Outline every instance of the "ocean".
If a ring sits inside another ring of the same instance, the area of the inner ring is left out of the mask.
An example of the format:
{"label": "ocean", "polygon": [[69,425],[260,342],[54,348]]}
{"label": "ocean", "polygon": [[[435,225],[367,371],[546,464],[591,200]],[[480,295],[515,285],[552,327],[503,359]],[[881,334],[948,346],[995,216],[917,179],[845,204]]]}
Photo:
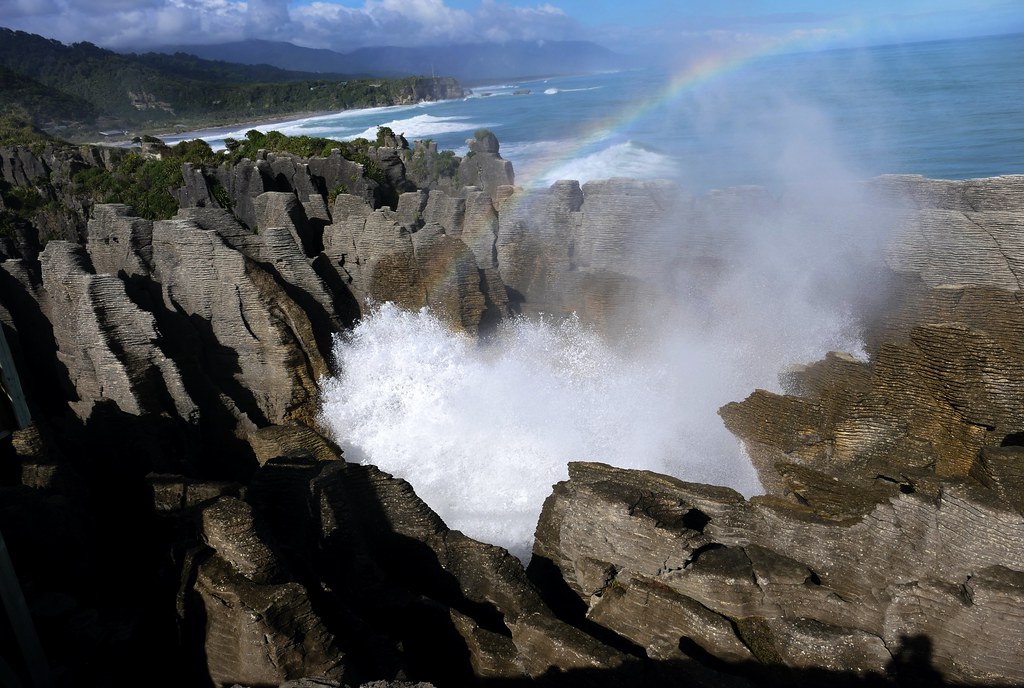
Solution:
{"label": "ocean", "polygon": [[[954,179],[1024,173],[1024,34],[808,53],[774,55],[740,54],[683,66],[674,71],[651,69],[517,81],[474,87],[470,96],[462,100],[345,112],[275,124],[271,127],[288,134],[347,139],[362,136],[373,140],[378,125],[385,125],[413,140],[432,139],[443,149],[467,152],[466,140],[479,128],[491,129],[501,141],[501,155],[513,162],[520,186],[545,186],[558,179],[586,180],[611,177],[670,178],[696,193],[727,186],[755,184],[770,186],[840,174],[862,179],[891,172]],[[216,146],[227,136],[242,137],[247,127],[231,132],[198,132]]]}
{"label": "ocean", "polygon": [[[716,409],[759,388],[781,392],[779,375],[787,366],[819,360],[829,350],[865,358],[856,314],[818,298],[822,289],[870,290],[872,279],[853,273],[843,255],[833,254],[826,224],[789,217],[783,222],[759,219],[750,226],[746,255],[730,255],[731,274],[717,275],[714,317],[698,326],[662,315],[637,334],[642,348],[613,345],[574,319],[510,320],[484,344],[452,331],[427,311],[409,313],[383,303],[335,343],[335,376],[322,380],[322,424],[345,449],[347,460],[370,462],[409,481],[418,493],[452,527],[528,559],[539,512],[554,483],[566,478],[569,461],[591,460],[666,473],[686,480],[731,486],[749,497],[762,489],[743,449],[724,427]],[[273,125],[282,132],[338,138],[373,137],[383,124],[413,140],[429,138],[462,154],[476,129],[489,128],[500,138],[502,155],[513,162],[519,186],[540,189],[558,179],[669,178],[693,195],[724,186],[757,184],[772,188],[815,180],[842,185],[891,172],[952,179],[1024,173],[1024,35],[804,54],[730,56],[667,73],[651,69],[511,82],[478,87],[464,100],[341,113]],[[866,251],[878,251],[877,217],[857,218]],[[245,130],[207,134],[213,144],[227,135],[244,136]]]}

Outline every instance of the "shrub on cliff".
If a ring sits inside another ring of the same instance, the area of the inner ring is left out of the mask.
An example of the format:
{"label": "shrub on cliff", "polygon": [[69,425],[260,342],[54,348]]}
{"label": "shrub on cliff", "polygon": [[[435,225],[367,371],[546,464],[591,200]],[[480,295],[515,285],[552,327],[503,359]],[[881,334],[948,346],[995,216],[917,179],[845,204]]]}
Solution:
{"label": "shrub on cliff", "polygon": [[168,219],[177,212],[178,203],[171,191],[183,185],[182,163],[189,162],[197,165],[216,164],[222,159],[206,142],[200,139],[181,142],[163,150],[161,158],[146,158],[141,153],[134,151],[125,156],[111,173],[102,168],[84,168],[74,176],[77,192],[93,197],[94,202],[111,202],[124,203],[132,206],[137,214],[148,219]]}
{"label": "shrub on cliff", "polygon": [[0,110],[0,145],[12,146],[17,145],[25,146],[38,153],[45,145],[63,143],[38,128],[34,125],[32,116],[22,107],[17,105],[10,105]]}

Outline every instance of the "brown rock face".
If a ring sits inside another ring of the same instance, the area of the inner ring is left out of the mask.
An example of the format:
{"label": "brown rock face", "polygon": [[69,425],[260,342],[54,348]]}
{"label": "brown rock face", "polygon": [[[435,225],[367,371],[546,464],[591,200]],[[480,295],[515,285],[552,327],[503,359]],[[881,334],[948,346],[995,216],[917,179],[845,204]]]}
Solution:
{"label": "brown rock face", "polygon": [[684,659],[691,644],[713,656],[732,662],[750,660],[796,668],[818,667],[846,672],[883,674],[893,663],[893,651],[910,638],[929,638],[934,666],[949,678],[969,682],[1022,680],[1013,658],[1020,652],[1024,615],[1006,610],[1022,602],[1024,550],[1017,546],[1024,523],[1021,514],[985,490],[964,480],[932,484],[930,492],[895,490],[859,518],[825,519],[806,507],[765,496],[747,501],[731,491],[598,464],[571,464],[569,481],[559,484],[547,502],[538,528],[532,568],[552,564],[585,605],[587,618],[643,646],[650,657]]}
{"label": "brown rock face", "polygon": [[[697,659],[710,666],[730,666],[760,680],[807,676],[799,671],[830,670],[845,678],[890,675],[903,680],[1014,683],[1023,679],[1011,658],[1021,651],[1022,615],[1005,610],[1021,601],[1021,512],[1019,448],[1022,363],[1016,235],[1022,221],[1014,200],[998,204],[1021,187],[1018,179],[939,184],[902,178],[873,181],[892,202],[901,227],[887,253],[893,275],[887,307],[876,312],[865,334],[871,358],[864,362],[841,352],[784,375],[788,395],[759,391],[720,410],[726,425],[742,439],[769,494],[746,501],[735,492],[597,464],[575,464],[544,506],[530,569],[545,593],[557,598],[560,580],[573,592],[578,623],[595,623],[642,647],[648,657],[671,663]],[[533,294],[566,292],[548,287],[569,261],[585,270],[623,251],[602,247],[613,235],[575,233],[572,254],[531,249],[513,233],[536,238],[544,231],[526,232],[506,214],[498,237],[499,262],[507,282]],[[612,218],[622,199],[601,210],[601,190],[584,190],[576,227],[585,227],[588,207],[596,217]],[[697,227],[716,203],[727,209],[735,199],[701,198],[689,215]],[[1007,637],[1015,639],[992,652],[985,648]],[[562,219],[548,225],[561,229],[574,221]],[[542,209],[525,217],[547,218]],[[975,597],[973,582],[986,591]]]}
{"label": "brown rock face", "polygon": [[392,302],[405,309],[414,310],[428,306],[441,318],[457,328],[476,334],[485,310],[490,302],[479,266],[470,247],[439,224],[432,223],[421,229],[399,224],[399,215],[385,209],[366,215],[357,214],[326,228],[324,242],[326,255],[358,302],[365,304]]}
{"label": "brown rock face", "polygon": [[[316,426],[319,378],[330,373],[332,339],[375,301],[431,309],[458,329],[477,334],[512,312],[577,315],[607,332],[629,323],[639,309],[707,318],[733,313],[713,289],[727,267],[777,241],[745,247],[748,225],[803,211],[799,198],[740,188],[691,199],[660,181],[559,182],[541,193],[518,190],[493,136],[480,133],[463,161],[417,146],[431,163],[405,177],[418,160],[398,140],[374,159],[387,165],[379,182],[336,153],[316,161],[269,153],[219,170],[186,169],[177,217],[150,223],[120,205],[96,205],[86,222],[40,249],[26,232],[1,244],[0,316],[35,422],[0,448],[0,522],[49,658],[71,685],[110,685],[157,667],[167,684],[334,686],[425,679],[440,685],[737,685],[953,681],[981,685],[1024,684],[1024,406],[1024,332],[1021,301],[1023,177],[948,183],[899,176],[868,184],[901,229],[886,250],[889,299],[865,317],[866,359],[838,353],[785,374],[785,393],[757,392],[720,410],[725,424],[743,441],[768,493],[748,500],[731,490],[595,463],[575,463],[544,506],[529,572],[508,552],[451,530],[405,482],[368,465],[347,464]],[[66,158],[0,149],[0,172],[8,183],[23,185],[104,160],[96,151]],[[215,179],[232,200],[234,212],[219,208]],[[68,195],[54,185],[46,200]]]}

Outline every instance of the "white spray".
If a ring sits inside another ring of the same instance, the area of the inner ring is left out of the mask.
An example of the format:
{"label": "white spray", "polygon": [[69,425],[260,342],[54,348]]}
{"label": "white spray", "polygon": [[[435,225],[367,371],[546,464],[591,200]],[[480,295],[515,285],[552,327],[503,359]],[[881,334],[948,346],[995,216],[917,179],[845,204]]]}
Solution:
{"label": "white spray", "polygon": [[[779,373],[792,364],[816,361],[832,349],[862,354],[858,326],[847,305],[854,296],[878,286],[859,268],[876,261],[885,228],[842,163],[827,123],[811,110],[778,102],[771,121],[756,129],[760,138],[778,144],[771,156],[780,180],[772,194],[793,193],[768,218],[755,210],[747,217],[729,218],[728,229],[705,227],[706,237],[724,253],[723,271],[712,280],[683,276],[629,335],[609,342],[575,320],[513,320],[483,344],[452,332],[426,311],[409,313],[384,303],[336,344],[337,377],[323,381],[323,423],[347,450],[347,459],[370,462],[411,482],[418,494],[452,526],[477,539],[505,546],[522,558],[528,557],[539,512],[554,483],[565,478],[569,461],[588,460],[665,473],[690,481],[729,485],[748,495],[759,492],[759,483],[737,440],[726,431],[716,411],[726,403],[743,399],[758,387],[779,391]],[[664,232],[666,246],[680,246],[689,228],[671,226],[638,228],[638,232]],[[831,184],[792,192],[793,177],[802,184],[828,179]],[[742,102],[700,104],[709,109],[741,107]],[[699,279],[700,303],[691,299],[693,280]]]}

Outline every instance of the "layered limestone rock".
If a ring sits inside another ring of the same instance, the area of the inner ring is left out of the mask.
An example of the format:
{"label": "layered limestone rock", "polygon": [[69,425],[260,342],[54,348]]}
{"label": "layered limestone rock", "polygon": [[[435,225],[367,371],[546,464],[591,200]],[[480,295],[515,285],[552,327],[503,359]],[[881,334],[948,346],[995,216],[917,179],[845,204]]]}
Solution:
{"label": "layered limestone rock", "polygon": [[49,298],[49,311],[54,327],[58,349],[57,357],[67,370],[79,398],[70,404],[80,418],[87,419],[97,403],[112,402],[122,411],[134,415],[167,413],[194,422],[199,410],[186,391],[177,367],[158,346],[160,338],[152,315],[140,309],[129,299],[123,281],[111,274],[94,274],[87,253],[81,247],[67,242],[52,241],[41,255],[43,286]]}
{"label": "layered limestone rock", "polygon": [[677,297],[672,287],[671,272],[681,254],[695,259],[702,232],[690,212],[684,212],[686,198],[680,200],[677,187],[667,182],[650,182],[619,179],[580,185],[574,181],[558,181],[545,191],[518,190],[499,204],[499,225],[495,251],[499,274],[509,293],[510,301],[525,313],[574,314],[608,332],[627,327],[638,314],[638,303],[656,309],[658,303]]}
{"label": "layered limestone rock", "polygon": [[324,251],[339,277],[363,308],[376,303],[390,302],[413,311],[428,305],[442,320],[471,333],[477,333],[488,302],[480,269],[470,248],[461,240],[448,234],[442,225],[433,223],[414,232],[400,221],[400,214],[384,209],[365,214],[361,209],[350,213],[346,208],[353,201],[339,196],[334,216],[344,218],[325,228]]}
{"label": "layered limestone rock", "polygon": [[495,134],[481,129],[473,138],[468,140],[469,152],[458,166],[458,180],[465,187],[479,187],[494,200],[504,193],[500,189],[514,184],[514,173],[511,163],[501,158],[499,151],[500,146]]}
{"label": "layered limestone rock", "polygon": [[335,639],[316,613],[304,588],[286,577],[283,564],[261,536],[251,508],[246,502],[230,497],[223,497],[202,511],[203,536],[215,552],[198,567],[195,586],[205,608],[206,626],[205,654],[210,676],[216,686],[245,685],[274,685],[307,676],[340,679],[344,676],[343,654],[336,645]]}
{"label": "layered limestone rock", "polygon": [[229,396],[234,407],[256,426],[301,418],[312,418],[315,414],[316,380],[329,370],[318,348],[309,316],[274,277],[256,263],[230,246],[215,230],[206,230],[185,219],[154,222],[153,234],[154,280],[159,284],[164,306],[169,312],[184,315],[191,322],[208,357],[208,370],[218,377],[218,386]]}
{"label": "layered limestone rock", "polygon": [[[49,241],[39,260],[19,248],[0,264],[0,316],[37,424],[12,436],[11,452],[0,454],[0,527],[12,538],[51,657],[84,685],[110,682],[102,666],[166,667],[169,683],[336,685],[423,678],[440,685],[543,683],[551,685],[759,685],[772,682],[956,681],[975,684],[1020,683],[1024,632],[1024,441],[1024,329],[1020,315],[1022,177],[950,182],[891,176],[867,184],[901,229],[887,250],[889,300],[865,319],[866,360],[841,353],[784,373],[784,394],[761,391],[720,411],[725,422],[744,442],[768,493],[748,500],[729,490],[598,464],[575,464],[544,507],[529,575],[509,553],[449,529],[406,483],[369,466],[347,464],[316,426],[318,379],[330,373],[330,339],[377,301],[433,310],[455,327],[476,334],[511,312],[569,315],[611,331],[645,307],[673,317],[688,307],[708,318],[731,312],[713,291],[731,266],[782,240],[787,219],[833,201],[743,187],[690,199],[668,183],[642,181],[560,182],[540,192],[511,188],[512,174],[491,134],[479,133],[464,161],[438,154],[421,168],[397,136],[376,154],[390,194],[427,178],[385,208],[363,167],[336,154],[312,160],[270,153],[218,170],[187,169],[176,217],[150,223],[123,205],[96,205],[80,242]],[[28,184],[36,163],[20,154],[3,158],[4,176]],[[854,197],[839,215],[874,218]],[[457,179],[439,173],[449,164],[459,165]],[[31,542],[57,543],[33,554]]]}
{"label": "layered limestone rock", "polygon": [[[346,586],[347,623],[401,639],[409,671],[416,671],[438,683],[471,681],[473,676],[509,679],[541,676],[553,669],[617,668],[627,660],[618,652],[559,620],[542,601],[518,561],[503,549],[475,541],[447,528],[438,516],[417,497],[409,484],[372,467],[322,462],[298,455],[269,462],[255,476],[248,496],[272,535],[320,555],[312,562],[329,587]],[[448,660],[437,665],[430,654],[442,651]],[[295,522],[299,513],[312,515],[309,520]],[[460,646],[468,649],[468,656],[458,659]],[[363,651],[383,654],[384,646]]]}
{"label": "layered limestone rock", "polygon": [[130,207],[122,204],[102,204],[96,206],[89,222],[86,248],[96,272],[131,278],[148,278],[152,263],[152,222],[134,215]]}
{"label": "layered limestone rock", "polygon": [[908,639],[928,637],[933,665],[949,679],[974,683],[1018,682],[1024,678],[1014,658],[1024,649],[1024,614],[1014,611],[1024,599],[1023,516],[992,493],[966,480],[937,482],[913,491],[894,490],[865,514],[840,520],[823,518],[807,507],[764,496],[747,501],[731,490],[687,483],[664,476],[594,464],[571,464],[569,480],[558,485],[546,504],[538,527],[532,567],[553,566],[585,605],[587,618],[643,646],[650,657],[677,659],[698,655],[688,645],[729,662],[755,661],[795,668],[821,667],[843,672],[884,674]]}
{"label": "layered limestone rock", "polygon": [[[887,260],[896,275],[890,286],[890,302],[865,332],[872,358],[866,362],[835,353],[818,363],[788,372],[784,379],[789,395],[757,391],[743,402],[726,405],[720,412],[727,426],[742,439],[770,496],[750,503],[771,506],[770,528],[776,544],[755,538],[751,541],[776,548],[815,572],[816,585],[851,584],[846,590],[833,589],[838,601],[858,601],[855,614],[833,600],[828,615],[817,620],[879,637],[892,652],[900,637],[926,639],[933,666],[948,678],[975,683],[1019,682],[1022,678],[1007,654],[986,647],[992,642],[1017,653],[1022,621],[1003,606],[1019,604],[1022,565],[1016,530],[1024,524],[1020,498],[1019,446],[1024,419],[1019,402],[1024,382],[1024,351],[1021,347],[1020,288],[1014,273],[1023,248],[1017,241],[1022,220],[1017,197],[1022,178],[941,182],[912,178],[884,178],[875,182],[901,214],[900,229],[890,245]],[[828,542],[828,555],[810,552],[806,543]]]}

